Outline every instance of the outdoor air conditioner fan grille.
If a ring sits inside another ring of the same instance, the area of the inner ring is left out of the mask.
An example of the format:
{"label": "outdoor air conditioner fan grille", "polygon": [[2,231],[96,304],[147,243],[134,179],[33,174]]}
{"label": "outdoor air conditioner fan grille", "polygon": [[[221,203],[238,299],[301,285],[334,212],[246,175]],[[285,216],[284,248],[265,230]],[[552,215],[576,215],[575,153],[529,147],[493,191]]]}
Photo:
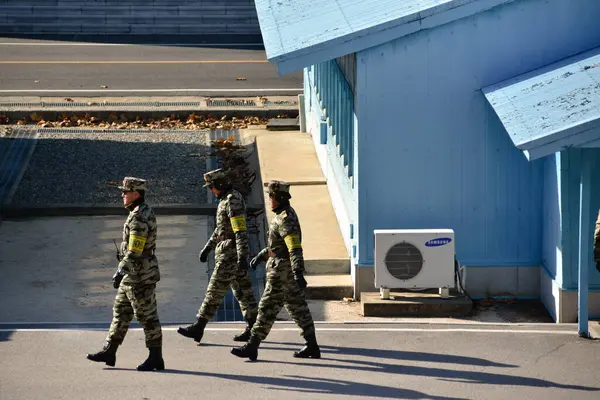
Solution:
{"label": "outdoor air conditioner fan grille", "polygon": [[419,274],[423,266],[423,257],[419,249],[410,243],[403,242],[401,243],[397,243],[388,250],[384,259],[384,262],[389,272],[394,278],[402,280],[408,280],[413,278]]}

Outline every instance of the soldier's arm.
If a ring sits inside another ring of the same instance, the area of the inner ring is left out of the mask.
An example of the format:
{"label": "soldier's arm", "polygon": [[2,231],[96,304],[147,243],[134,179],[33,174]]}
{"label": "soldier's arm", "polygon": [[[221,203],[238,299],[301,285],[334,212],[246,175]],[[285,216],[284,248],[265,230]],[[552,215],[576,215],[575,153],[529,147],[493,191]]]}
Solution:
{"label": "soldier's arm", "polygon": [[264,247],[257,255],[258,259],[263,260],[261,261],[266,261],[268,258],[268,247]]}
{"label": "soldier's arm", "polygon": [[206,247],[210,248],[212,251],[215,248],[217,240],[217,228],[215,225],[215,228],[212,233],[210,237],[205,246]]}
{"label": "soldier's arm", "polygon": [[248,236],[246,222],[246,208],[243,200],[236,197],[230,194],[228,199],[227,212],[236,240],[236,247],[238,259],[239,260],[247,259],[248,255]]}
{"label": "soldier's arm", "polygon": [[134,262],[140,258],[145,246],[149,231],[148,222],[140,215],[135,214],[129,223],[129,242],[124,246],[123,257],[119,264],[119,269],[130,275],[136,275],[140,272],[136,270]]}
{"label": "soldier's arm", "polygon": [[599,262],[600,262],[600,210],[598,216],[596,223],[594,238],[594,261]]}
{"label": "soldier's arm", "polygon": [[290,255],[290,258],[292,269],[294,276],[303,275],[305,270],[299,223],[296,217],[288,213],[286,214],[279,226],[279,234],[284,240]]}

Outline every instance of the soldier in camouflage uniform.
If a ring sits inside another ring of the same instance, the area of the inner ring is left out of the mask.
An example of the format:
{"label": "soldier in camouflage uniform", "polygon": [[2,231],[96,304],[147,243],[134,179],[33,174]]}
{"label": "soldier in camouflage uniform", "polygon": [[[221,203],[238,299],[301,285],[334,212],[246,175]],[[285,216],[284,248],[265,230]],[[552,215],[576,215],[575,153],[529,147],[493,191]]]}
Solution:
{"label": "soldier in camouflage uniform", "polygon": [[281,181],[270,181],[268,185],[268,193],[271,207],[275,215],[270,224],[268,236],[268,246],[251,260],[250,266],[254,268],[261,262],[267,260],[267,283],[259,305],[259,310],[257,321],[252,329],[249,341],[244,346],[232,349],[231,353],[242,358],[257,359],[259,345],[268,335],[283,304],[301,330],[306,342],[305,346],[299,351],[294,353],[294,357],[301,358],[320,358],[320,349],[316,340],[314,323],[305,299],[304,293],[307,283],[304,277],[304,263],[302,245],[302,234],[297,214],[290,204],[289,184]]}
{"label": "soldier in camouflage uniform", "polygon": [[596,268],[600,273],[600,211],[599,211],[597,219],[595,228],[594,241],[593,252],[594,250],[594,260],[596,264]]}
{"label": "soldier in camouflage uniform", "polygon": [[197,321],[187,327],[178,329],[178,333],[186,337],[193,338],[196,342],[200,342],[207,324],[214,316],[217,311],[224,296],[231,286],[234,295],[238,301],[243,315],[246,321],[246,328],[242,334],[233,337],[237,341],[247,341],[250,337],[250,333],[258,312],[248,268],[248,237],[246,225],[246,206],[242,195],[232,187],[225,173],[221,168],[204,174],[205,184],[219,200],[216,218],[216,226],[210,238],[202,250],[199,256],[201,262],[206,262],[211,251],[215,249],[215,266],[202,304],[196,317]]}
{"label": "soldier in camouflage uniform", "polygon": [[132,177],[126,177],[120,187],[125,208],[129,210],[129,215],[124,225],[118,268],[113,277],[113,285],[117,292],[113,307],[113,318],[109,331],[104,349],[97,353],[86,355],[89,360],[101,362],[111,366],[115,365],[117,347],[121,345],[128,330],[131,321],[134,315],[144,329],[146,346],[149,350],[149,357],[136,368],[141,371],[164,370],[164,364],[162,356],[162,331],[158,316],[155,294],[156,283],[160,280],[160,276],[157,258],[154,253],[156,245],[157,227],[156,219],[153,210],[145,202],[146,180]]}

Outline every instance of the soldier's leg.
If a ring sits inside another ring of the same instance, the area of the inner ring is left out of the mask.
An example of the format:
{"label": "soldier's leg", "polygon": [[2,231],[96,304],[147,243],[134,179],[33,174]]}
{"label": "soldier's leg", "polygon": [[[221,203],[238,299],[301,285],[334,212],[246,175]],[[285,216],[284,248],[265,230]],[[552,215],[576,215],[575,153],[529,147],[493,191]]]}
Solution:
{"label": "soldier's leg", "polygon": [[251,360],[256,360],[258,356],[258,349],[260,342],[267,337],[275,321],[277,316],[283,305],[284,298],[283,289],[278,271],[273,266],[273,261],[271,258],[267,265],[267,283],[258,307],[258,314],[256,322],[251,330],[251,335],[246,345],[236,348],[232,348],[231,353],[236,356],[242,358],[248,358]]}
{"label": "soldier's leg", "polygon": [[230,286],[231,282],[234,278],[234,272],[236,267],[237,255],[233,256],[230,252],[223,252],[222,246],[218,245],[215,251],[215,266],[202,304],[196,317],[196,322],[184,328],[180,327],[177,332],[183,336],[194,339],[195,342],[200,342],[203,336],[204,330],[209,320],[213,318],[219,307],[222,300]]}
{"label": "soldier's leg", "polygon": [[283,305],[284,299],[282,280],[279,272],[273,268],[268,268],[266,285],[258,307],[258,313],[257,320],[252,329],[252,336],[256,336],[262,342],[268,335],[275,321],[277,316]]}
{"label": "soldier's leg", "polygon": [[130,292],[131,298],[131,302],[135,316],[144,330],[146,346],[147,348],[162,347],[162,331],[158,316],[157,305],[155,293],[156,284],[151,285],[147,285],[132,287]]}
{"label": "soldier's leg", "polygon": [[233,250],[225,248],[221,251],[216,251],[215,258],[215,268],[212,275],[202,304],[197,314],[197,318],[203,318],[210,321],[217,312],[220,305],[232,282],[235,278],[235,272],[237,268],[237,255],[234,248]]}
{"label": "soldier's leg", "polygon": [[118,345],[122,344],[129,327],[131,321],[134,315],[134,311],[129,297],[127,293],[132,287],[125,285],[120,285],[117,292],[113,306],[113,318],[109,330],[107,341],[114,342]]}
{"label": "soldier's leg", "polygon": [[106,341],[104,348],[100,351],[96,353],[88,354],[87,359],[97,362],[103,362],[107,365],[111,366],[115,366],[116,362],[116,352],[119,346],[123,341],[128,329],[130,322],[133,317],[133,309],[126,292],[126,286],[119,286],[113,305],[113,318]]}
{"label": "soldier's leg", "polygon": [[242,272],[236,272],[235,278],[231,283],[231,287],[234,295],[238,301],[243,315],[246,320],[256,319],[258,312],[258,306],[254,294],[250,275],[248,271],[244,271]]}
{"label": "soldier's leg", "polygon": [[141,371],[164,370],[164,362],[162,356],[162,331],[158,316],[155,292],[155,284],[132,287],[131,293],[132,296],[131,301],[134,311],[135,316],[144,330],[146,346],[149,350],[149,357],[136,368]]}
{"label": "soldier's leg", "polygon": [[286,309],[296,323],[302,329],[302,335],[305,339],[305,346],[299,351],[294,353],[294,357],[301,358],[320,358],[320,349],[317,343],[316,338],[314,322],[306,301],[304,291],[298,285],[294,279],[290,268],[284,283],[284,300]]}
{"label": "soldier's leg", "polygon": [[236,271],[236,276],[231,285],[233,293],[239,304],[246,323],[246,327],[242,333],[234,336],[234,341],[247,342],[251,335],[251,330],[256,320],[258,312],[258,308],[252,287],[252,281],[249,273],[246,269],[245,271]]}

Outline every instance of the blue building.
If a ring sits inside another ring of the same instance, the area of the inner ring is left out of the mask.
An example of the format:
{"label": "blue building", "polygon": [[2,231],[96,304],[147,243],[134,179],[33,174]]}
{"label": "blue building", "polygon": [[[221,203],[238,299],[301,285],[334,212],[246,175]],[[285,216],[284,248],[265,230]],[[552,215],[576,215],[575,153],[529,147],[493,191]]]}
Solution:
{"label": "blue building", "polygon": [[[456,256],[465,268],[466,288],[474,296],[512,295],[541,299],[558,323],[577,320],[579,279],[589,280],[590,314],[600,316],[600,275],[593,266],[591,244],[596,212],[600,204],[600,0],[399,0],[393,1],[255,0],[268,59],[278,66],[280,74],[303,69],[306,129],[312,135],[352,263],[352,274],[356,294],[373,289],[374,229],[452,228],[456,234]],[[588,300],[585,284],[579,300]]]}

